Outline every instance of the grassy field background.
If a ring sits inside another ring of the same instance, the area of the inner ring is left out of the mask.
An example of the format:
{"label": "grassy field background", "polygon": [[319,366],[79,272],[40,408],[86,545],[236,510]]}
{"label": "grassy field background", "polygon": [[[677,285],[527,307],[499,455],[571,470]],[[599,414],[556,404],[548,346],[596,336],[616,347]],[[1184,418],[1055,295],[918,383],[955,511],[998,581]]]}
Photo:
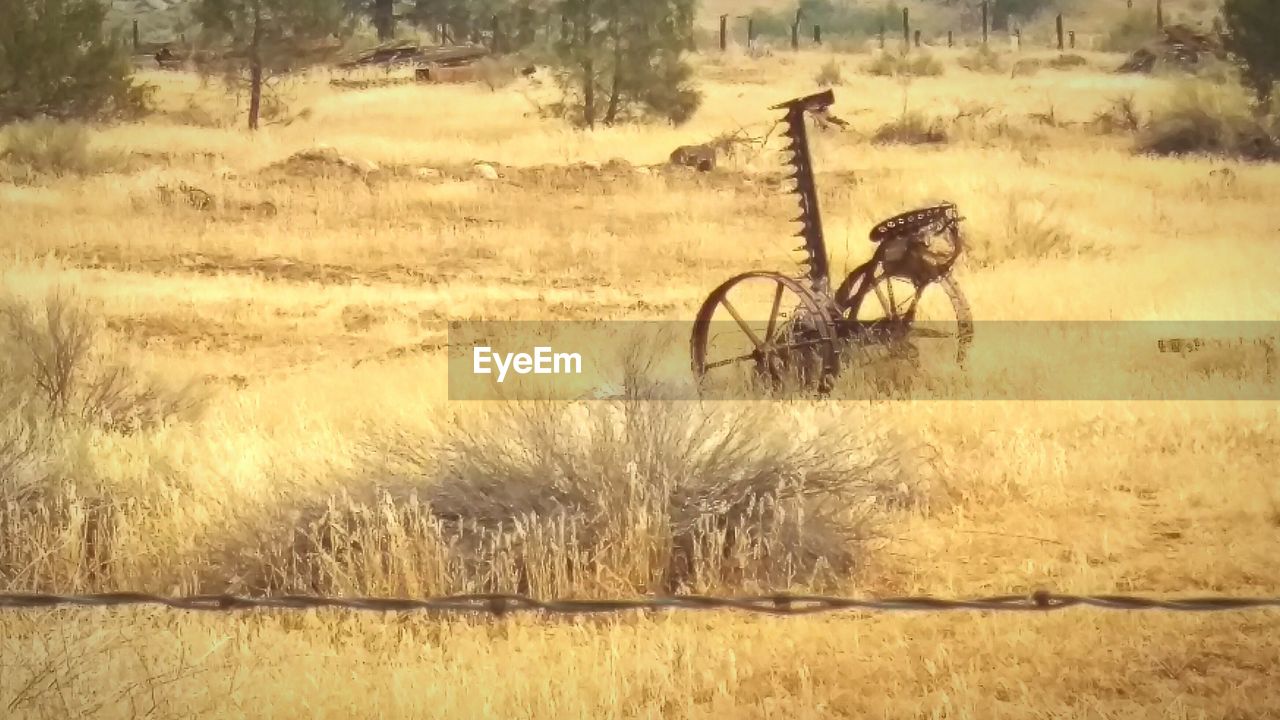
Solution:
{"label": "grassy field background", "polygon": [[[956,273],[978,320],[1273,320],[1280,311],[1274,244],[1280,227],[1280,165],[1135,156],[1130,133],[1100,133],[1090,123],[1124,94],[1148,111],[1176,90],[1176,78],[1112,75],[1118,56],[1087,54],[1082,68],[984,75],[958,68],[957,54],[937,53],[947,72],[906,82],[859,73],[868,58],[808,53],[698,59],[705,107],[689,125],[574,131],[533,111],[547,90],[524,80],[507,88],[400,86],[340,92],[320,73],[280,87],[288,119],[249,136],[221,88],[181,73],[147,73],[164,111],[142,123],[93,130],[82,173],[38,174],[12,161],[1,166],[3,288],[17,298],[38,304],[52,288],[72,289],[102,323],[102,355],[173,382],[196,381],[208,396],[201,415],[126,434],[91,427],[65,431],[44,459],[48,481],[36,499],[8,503],[2,557],[10,590],[199,592],[246,588],[244,563],[284,584],[317,582],[327,591],[431,594],[475,587],[474,571],[452,563],[420,511],[389,510],[368,494],[381,466],[369,463],[368,438],[409,438],[431,468],[436,440],[481,412],[446,402],[443,343],[448,319],[688,319],[711,288],[736,271],[794,268],[778,155],[746,152],[706,175],[658,169],[673,147],[737,129],[767,130],[771,104],[812,91],[821,64],[844,65],[835,109],[853,128],[813,140],[834,271],[843,274],[872,252],[865,233],[880,218],[943,198],[961,206],[973,250]],[[696,614],[583,621],[452,621],[315,612],[235,617],[145,610],[13,612],[0,616],[0,706],[9,717],[1074,717],[1249,718],[1280,714],[1272,670],[1280,661],[1280,616],[1273,612],[1226,614],[885,615],[782,619]],[[798,403],[755,410],[761,437],[792,436],[794,457],[872,458],[893,451],[892,481],[870,501],[872,528],[835,590],[866,595],[1079,592],[1276,595],[1280,507],[1278,411],[1273,402],[1115,402]],[[525,559],[553,558],[529,583],[538,595],[643,593],[669,540],[642,516],[620,519],[585,579],[550,567],[566,550],[544,531]],[[349,511],[357,520],[303,575],[291,536],[303,500]],[[874,130],[913,111],[946,125],[949,142],[924,146],[872,144]],[[753,586],[718,568],[701,589],[732,592]],[[183,183],[213,199],[205,208],[188,203]],[[516,574],[498,566],[488,579],[514,585]],[[500,179],[484,180],[472,163],[492,163]],[[1189,362],[1152,351],[1151,364]]]}

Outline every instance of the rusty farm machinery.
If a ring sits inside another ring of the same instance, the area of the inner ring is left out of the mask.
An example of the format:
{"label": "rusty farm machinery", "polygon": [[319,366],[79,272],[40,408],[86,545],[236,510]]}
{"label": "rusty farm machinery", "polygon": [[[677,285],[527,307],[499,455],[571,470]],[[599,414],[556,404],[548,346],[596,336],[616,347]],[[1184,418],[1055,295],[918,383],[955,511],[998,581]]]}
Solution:
{"label": "rusty farm machinery", "polygon": [[905,349],[916,354],[921,341],[939,341],[948,362],[963,363],[974,334],[969,306],[950,272],[964,249],[957,206],[947,201],[897,215],[875,225],[869,237],[877,246],[871,258],[855,269],[833,290],[806,128],[806,116],[823,114],[835,101],[831,90],[773,106],[786,113],[782,121],[798,204],[805,272],[799,277],[774,271],[749,271],[730,278],[710,293],[695,318],[691,340],[692,368],[700,385],[736,375],[755,386],[773,390],[788,387],[824,393],[830,391],[841,369],[870,347]]}

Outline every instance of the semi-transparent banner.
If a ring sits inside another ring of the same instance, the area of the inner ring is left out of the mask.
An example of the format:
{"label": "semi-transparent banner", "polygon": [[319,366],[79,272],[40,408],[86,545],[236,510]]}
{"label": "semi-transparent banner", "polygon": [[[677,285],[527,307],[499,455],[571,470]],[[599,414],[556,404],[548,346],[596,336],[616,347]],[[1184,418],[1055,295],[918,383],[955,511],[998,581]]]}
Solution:
{"label": "semi-transparent banner", "polygon": [[813,332],[790,335],[765,325],[747,332],[743,324],[728,321],[697,328],[692,321],[453,321],[449,331],[448,397],[453,400],[573,400],[614,398],[629,395],[668,400],[762,400],[797,397],[818,388],[830,399],[985,400],[1280,400],[1276,351],[1280,341],[1280,322],[1090,322],[990,321],[970,325],[918,323],[905,335],[842,331],[836,338]]}

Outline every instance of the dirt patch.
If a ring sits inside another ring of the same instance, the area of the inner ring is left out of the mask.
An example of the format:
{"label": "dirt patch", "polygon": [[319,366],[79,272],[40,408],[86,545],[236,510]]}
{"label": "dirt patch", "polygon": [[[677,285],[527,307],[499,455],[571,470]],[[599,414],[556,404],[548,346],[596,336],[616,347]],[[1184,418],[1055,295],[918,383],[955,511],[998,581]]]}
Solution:
{"label": "dirt patch", "polygon": [[[785,168],[763,173],[747,172],[721,166],[709,172],[663,162],[647,165],[634,165],[622,159],[613,159],[603,163],[585,162],[562,165],[511,166],[487,161],[462,164],[404,165],[378,165],[374,163],[344,156],[331,149],[303,151],[264,168],[258,175],[269,181],[295,182],[299,179],[318,181],[360,181],[366,183],[404,182],[434,184],[479,181],[502,187],[541,192],[553,192],[607,194],[632,192],[639,184],[656,180],[677,191],[703,189],[720,190],[780,186],[785,175]],[[477,168],[482,166],[485,171],[484,177]],[[820,173],[824,178],[834,174]],[[848,173],[833,173],[840,177]]]}
{"label": "dirt patch", "polygon": [[105,323],[109,329],[126,337],[131,343],[144,347],[162,345],[177,349],[195,349],[238,352],[262,345],[265,338],[261,332],[254,332],[239,324],[219,321],[195,315],[162,315],[152,316],[108,318]]}
{"label": "dirt patch", "polygon": [[316,263],[279,256],[256,258],[246,258],[223,254],[192,253],[140,258],[105,258],[97,254],[70,254],[62,255],[63,260],[77,267],[86,269],[152,273],[157,275],[170,274],[177,272],[211,276],[224,275],[253,275],[268,280],[280,280],[296,282],[317,282],[325,284],[349,284],[357,282],[383,282],[407,285],[439,284],[462,278],[466,273],[460,270],[444,274],[434,267],[431,271],[400,264],[369,268],[359,268],[337,264]]}
{"label": "dirt patch", "polygon": [[381,167],[371,161],[342,155],[332,148],[326,147],[319,147],[298,152],[283,160],[273,163],[262,169],[259,173],[267,178],[294,177],[344,179],[364,179],[371,175],[375,175],[382,171]]}

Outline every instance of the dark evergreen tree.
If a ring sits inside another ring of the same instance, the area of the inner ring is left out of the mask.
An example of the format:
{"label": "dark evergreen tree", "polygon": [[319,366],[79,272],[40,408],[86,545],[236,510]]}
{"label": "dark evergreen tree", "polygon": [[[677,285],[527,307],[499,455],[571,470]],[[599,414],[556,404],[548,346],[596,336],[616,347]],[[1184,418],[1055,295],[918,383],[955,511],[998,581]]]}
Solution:
{"label": "dark evergreen tree", "polygon": [[133,83],[127,51],[120,37],[110,35],[103,29],[106,9],[101,0],[0,0],[0,123],[46,116],[58,119],[96,119],[141,111],[145,104],[145,88]]}
{"label": "dark evergreen tree", "polygon": [[1275,85],[1280,79],[1280,0],[1224,0],[1222,11],[1226,32],[1225,43],[1226,49],[1239,59],[1243,66],[1245,80],[1264,103],[1271,99]]}
{"label": "dark evergreen tree", "polygon": [[347,29],[348,7],[344,0],[197,0],[192,12],[208,34],[231,44],[232,49],[226,56],[229,62],[228,71],[237,74],[247,70],[250,96],[248,123],[249,129],[257,129],[261,112],[262,85],[267,74],[296,67],[307,53],[308,45]]}
{"label": "dark evergreen tree", "polygon": [[690,118],[699,106],[701,94],[691,87],[692,69],[686,57],[693,48],[693,23],[697,0],[559,0],[555,9],[565,18],[566,29],[556,48],[561,65],[561,84],[566,93],[566,112],[585,127],[594,127],[597,122],[609,124],[645,116],[659,117],[679,124]]}

